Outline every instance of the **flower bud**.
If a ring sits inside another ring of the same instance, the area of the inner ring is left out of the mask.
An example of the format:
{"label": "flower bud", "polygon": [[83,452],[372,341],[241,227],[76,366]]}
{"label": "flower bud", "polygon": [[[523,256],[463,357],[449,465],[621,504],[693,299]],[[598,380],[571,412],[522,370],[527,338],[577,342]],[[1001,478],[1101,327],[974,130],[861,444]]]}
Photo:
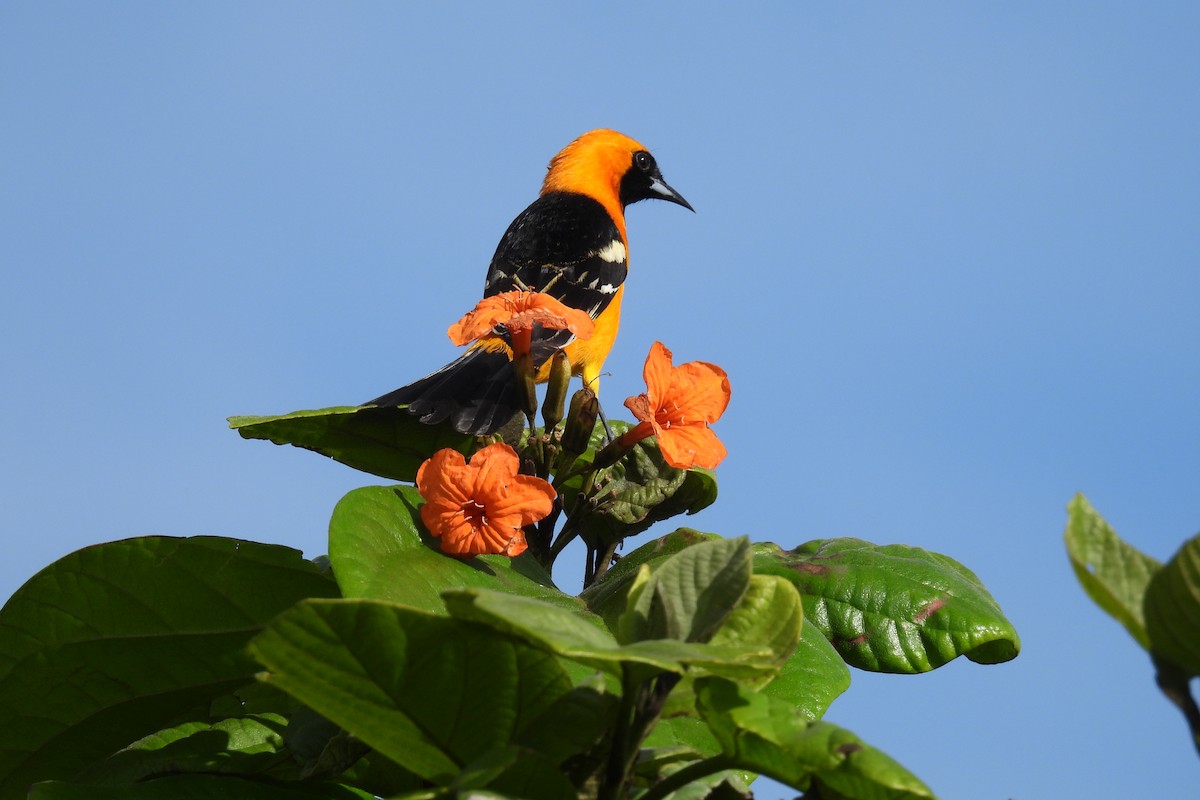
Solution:
{"label": "flower bud", "polygon": [[513,363],[516,375],[517,390],[522,412],[528,417],[532,417],[537,412],[536,381],[536,376],[533,364],[532,355],[528,352],[516,354]]}
{"label": "flower bud", "polygon": [[561,450],[565,464],[569,466],[587,449],[599,412],[599,403],[594,391],[585,387],[579,390],[573,395],[561,440]]}
{"label": "flower bud", "polygon": [[563,350],[557,350],[551,360],[546,392],[542,407],[542,415],[547,431],[555,426],[563,419],[564,405],[571,378],[571,365],[567,356]]}

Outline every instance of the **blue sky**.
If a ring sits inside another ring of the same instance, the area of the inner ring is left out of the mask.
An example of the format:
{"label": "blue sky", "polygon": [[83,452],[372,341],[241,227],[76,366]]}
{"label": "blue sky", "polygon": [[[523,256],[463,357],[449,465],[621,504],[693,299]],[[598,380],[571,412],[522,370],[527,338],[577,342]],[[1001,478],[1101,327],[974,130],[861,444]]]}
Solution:
{"label": "blue sky", "polygon": [[945,798],[1185,797],[1198,781],[1197,762],[1180,715],[1156,692],[1147,656],[1077,588],[1061,546],[1066,503],[1082,490],[1127,539],[1161,560],[1200,528],[1200,146],[1200,8],[1193,4],[857,4],[718,7],[714,4],[579,5],[26,3],[0,5],[0,252],[7,290],[0,294],[0,355],[6,457],[0,461],[0,505],[8,551],[0,566],[0,599],[52,560],[89,543],[144,534],[239,536],[323,553],[327,516],[342,493],[377,480],[306,452],[240,440],[224,417],[361,402],[428,372],[455,355],[443,331],[478,299],[487,262],[504,227],[535,195],[549,156],[585,129],[613,126],[645,143],[697,214],[660,202],[630,208],[631,267],[623,325],[602,390],[610,410],[641,389],[641,361],[656,338],[683,360],[707,359],[729,370],[735,396],[717,430],[728,447],[717,505],[688,521],[701,529],[791,545],[835,534],[917,545],[956,557],[982,577],[1024,637],[1021,657],[996,668],[961,662],[918,678],[854,673],[854,684],[827,715],[900,759]]}

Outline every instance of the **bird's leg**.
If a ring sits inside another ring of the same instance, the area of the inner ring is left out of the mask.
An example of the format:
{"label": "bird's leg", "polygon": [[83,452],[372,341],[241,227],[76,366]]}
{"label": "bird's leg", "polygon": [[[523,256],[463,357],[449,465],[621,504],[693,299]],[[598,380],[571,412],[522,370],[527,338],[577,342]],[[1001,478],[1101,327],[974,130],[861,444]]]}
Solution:
{"label": "bird's leg", "polygon": [[604,427],[606,438],[606,444],[613,441],[615,437],[608,422],[607,418],[603,411],[602,406],[598,404],[597,409],[598,417]]}

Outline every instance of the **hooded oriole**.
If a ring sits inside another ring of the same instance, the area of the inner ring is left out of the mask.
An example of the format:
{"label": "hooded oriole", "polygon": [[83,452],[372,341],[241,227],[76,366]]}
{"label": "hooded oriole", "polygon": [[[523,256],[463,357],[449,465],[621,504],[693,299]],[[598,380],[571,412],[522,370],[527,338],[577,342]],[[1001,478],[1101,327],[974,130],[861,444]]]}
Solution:
{"label": "hooded oriole", "polygon": [[[536,364],[542,367],[555,349],[565,348],[574,373],[595,391],[603,363],[618,331],[628,252],[624,208],[630,203],[653,198],[668,200],[693,210],[689,203],[665,182],[653,156],[641,144],[618,132],[602,129],[583,134],[552,158],[539,197],[515,219],[502,237],[489,266],[484,288],[484,297],[518,289],[544,291],[570,307],[586,310],[596,323],[594,334],[586,340],[574,340],[566,330],[538,332],[533,348]],[[480,343],[439,371],[367,403],[376,406],[406,406],[424,422],[434,424],[448,419],[462,433],[488,434],[503,426],[519,409],[510,351],[498,340],[492,344]],[[538,380],[545,380],[546,369],[541,369]]]}

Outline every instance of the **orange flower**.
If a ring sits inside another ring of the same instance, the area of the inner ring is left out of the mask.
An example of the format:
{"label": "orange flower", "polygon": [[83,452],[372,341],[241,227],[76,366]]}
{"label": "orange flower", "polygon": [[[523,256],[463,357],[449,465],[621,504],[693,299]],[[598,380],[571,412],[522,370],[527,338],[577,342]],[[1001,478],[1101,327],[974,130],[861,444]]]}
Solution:
{"label": "orange flower", "polygon": [[430,533],[440,539],[442,551],[451,555],[470,556],[485,554],[518,555],[528,548],[522,527],[538,521],[550,513],[556,493],[548,482],[538,477],[518,474],[519,458],[514,449],[502,442],[486,446],[475,453],[468,464],[462,453],[449,449],[440,450],[422,464],[416,476],[417,489],[426,501],[420,508],[421,518]]}
{"label": "orange flower", "polygon": [[630,446],[652,435],[656,437],[660,450],[668,464],[677,468],[705,467],[714,469],[728,453],[709,426],[723,414],[730,400],[731,390],[727,374],[717,366],[704,362],[690,362],[677,367],[672,366],[672,353],[660,342],[655,342],[646,360],[643,373],[648,392],[625,400],[625,404],[640,423],[620,438],[621,445]]}
{"label": "orange flower", "polygon": [[448,335],[455,344],[461,346],[482,338],[496,335],[496,327],[501,324],[508,331],[515,356],[529,352],[533,328],[538,325],[545,329],[568,329],[577,338],[583,340],[590,338],[594,329],[594,321],[585,311],[568,307],[548,294],[538,292],[512,291],[485,298],[470,312],[448,329]]}

